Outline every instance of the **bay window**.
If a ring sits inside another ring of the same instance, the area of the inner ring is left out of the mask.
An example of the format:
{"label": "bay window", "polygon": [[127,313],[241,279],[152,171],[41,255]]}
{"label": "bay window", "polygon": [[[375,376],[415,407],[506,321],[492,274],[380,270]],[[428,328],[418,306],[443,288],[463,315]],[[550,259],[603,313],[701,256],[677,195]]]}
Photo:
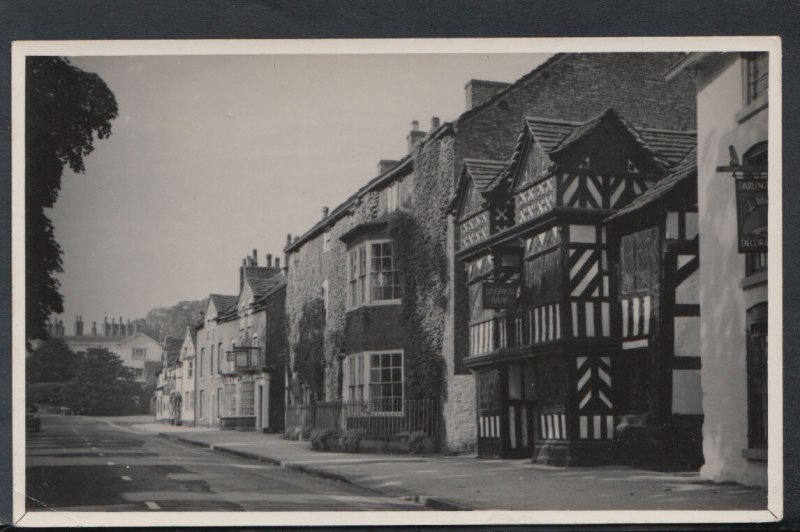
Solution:
{"label": "bay window", "polygon": [[399,303],[401,299],[401,274],[395,268],[393,249],[393,242],[384,240],[364,242],[348,251],[348,304],[350,309],[367,304],[384,304]]}
{"label": "bay window", "polygon": [[349,355],[344,361],[343,374],[344,378],[343,387],[346,401],[362,401],[368,403],[370,411],[379,413],[394,412],[402,412],[404,395],[403,388],[404,383],[403,374],[403,351],[388,351],[386,352],[373,352]]}

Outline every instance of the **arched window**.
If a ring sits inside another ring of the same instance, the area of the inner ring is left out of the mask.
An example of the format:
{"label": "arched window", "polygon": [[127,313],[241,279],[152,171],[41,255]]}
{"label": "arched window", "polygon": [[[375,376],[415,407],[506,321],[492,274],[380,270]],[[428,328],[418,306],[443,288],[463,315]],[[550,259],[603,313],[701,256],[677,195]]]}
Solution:
{"label": "arched window", "polygon": [[223,356],[223,347],[221,341],[218,345],[218,372],[221,373],[224,359]]}
{"label": "arched window", "polygon": [[205,347],[201,348],[199,365],[198,368],[198,376],[203,378],[204,372],[205,350]]}
{"label": "arched window", "polygon": [[210,370],[209,374],[212,375],[214,374],[214,345],[211,346],[210,355]]}

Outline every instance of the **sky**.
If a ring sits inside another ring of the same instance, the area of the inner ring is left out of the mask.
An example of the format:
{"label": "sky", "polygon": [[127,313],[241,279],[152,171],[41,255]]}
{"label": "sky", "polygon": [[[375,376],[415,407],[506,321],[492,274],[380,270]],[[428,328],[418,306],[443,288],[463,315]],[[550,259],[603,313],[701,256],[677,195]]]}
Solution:
{"label": "sky", "polygon": [[120,110],[109,139],[95,141],[95,151],[85,159],[85,174],[65,173],[58,201],[50,212],[63,253],[64,272],[58,275],[65,301],[63,319],[70,335],[76,315],[82,314],[86,329],[104,317],[141,318],[151,309],[206,297],[210,293],[237,294],[240,261],[255,248],[261,265],[267,252],[282,258],[287,233],[302,234],[321,218],[322,206],[335,207],[375,175],[378,160],[403,158],[411,120],[419,120],[421,130],[428,130],[433,115],[449,122],[465,111],[464,86],[470,78],[514,82],[546,59],[548,54],[345,54],[339,55],[134,56],[72,57],[73,65],[101,76],[115,95]]}

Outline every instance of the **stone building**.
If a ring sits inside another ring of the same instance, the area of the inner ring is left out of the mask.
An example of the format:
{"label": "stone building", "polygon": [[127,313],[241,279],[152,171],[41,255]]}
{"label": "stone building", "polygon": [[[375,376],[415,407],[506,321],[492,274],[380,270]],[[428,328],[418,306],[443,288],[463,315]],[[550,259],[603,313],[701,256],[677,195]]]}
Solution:
{"label": "stone building", "polygon": [[236,325],[235,320],[221,321],[220,317],[236,306],[239,296],[231,295],[210,294],[202,320],[196,329],[195,411],[195,424],[201,426],[219,426],[223,403],[223,383],[222,370],[228,368],[228,363],[224,358],[224,350],[229,345]]}
{"label": "stone building", "polygon": [[159,422],[180,425],[182,421],[183,383],[183,369],[181,365],[181,350],[183,343],[183,338],[166,336],[162,345],[162,365],[157,375],[156,389],[154,398],[155,402],[155,420]]}
{"label": "stone building", "polygon": [[179,364],[181,368],[182,395],[181,410],[181,417],[182,423],[188,426],[195,426],[195,374],[196,352],[196,329],[191,326],[187,326],[186,331],[180,351],[180,355]]}
{"label": "stone building", "polygon": [[[429,132],[422,132],[415,122],[408,137],[408,152],[399,162],[381,161],[376,177],[332,211],[323,210],[323,218],[303,235],[287,243],[287,313],[289,321],[290,373],[290,404],[313,401],[377,397],[383,401],[431,398],[439,401],[441,423],[438,428],[442,450],[457,452],[475,450],[477,441],[476,391],[473,377],[464,361],[469,355],[469,297],[464,266],[453,257],[461,246],[459,228],[446,213],[466,159],[506,162],[513,151],[525,116],[555,117],[568,121],[585,121],[611,107],[641,128],[694,129],[695,116],[691,78],[687,75],[667,84],[662,73],[680,56],[676,54],[624,54],[557,54],[513,84],[471,80],[466,87],[467,111],[452,122],[442,124],[433,118]],[[300,331],[314,330],[316,336],[303,338]]]}
{"label": "stone building", "polygon": [[259,267],[256,249],[253,255],[245,258],[239,272],[239,294],[234,296],[210,295],[203,322],[197,328],[197,368],[195,374],[195,420],[198,425],[217,426],[223,429],[241,430],[282,431],[284,418],[285,346],[284,310],[285,306],[285,278],[278,259],[273,266],[271,254],[266,256],[267,264]]}
{"label": "stone building", "polygon": [[715,481],[730,481],[767,486],[768,409],[767,357],[768,303],[780,307],[780,301],[768,301],[767,261],[768,113],[769,60],[768,52],[754,53],[693,53],[685,55],[668,70],[667,79],[673,79],[690,71],[695,77],[698,130],[697,173],[699,212],[700,257],[699,278],[701,378],[704,417],[703,432],[704,464],[700,471],[702,476]]}

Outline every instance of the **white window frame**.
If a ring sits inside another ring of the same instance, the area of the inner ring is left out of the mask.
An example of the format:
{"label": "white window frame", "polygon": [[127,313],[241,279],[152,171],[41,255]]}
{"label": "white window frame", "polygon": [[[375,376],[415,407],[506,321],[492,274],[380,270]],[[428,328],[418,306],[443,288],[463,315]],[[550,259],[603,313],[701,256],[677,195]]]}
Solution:
{"label": "white window frame", "polygon": [[133,347],[132,352],[132,360],[147,360],[147,349],[142,347]]}
{"label": "white window frame", "polygon": [[[375,239],[373,240],[366,240],[348,249],[347,258],[347,306],[348,310],[364,306],[393,305],[402,304],[402,293],[403,287],[401,278],[400,285],[401,297],[390,299],[372,299],[372,261],[373,257],[372,252],[373,245],[382,244],[391,244],[392,248],[392,264],[394,272],[398,272],[396,261],[396,248],[392,239]],[[363,247],[365,250],[365,271],[363,272],[357,267],[355,271],[355,278],[351,277],[353,272],[352,265],[353,257],[359,257],[358,250]],[[352,291],[354,286],[357,291],[359,287],[358,281],[362,276],[365,280],[364,283],[363,294],[359,294],[358,302],[354,305]]]}
{"label": "white window frame", "polygon": [[[345,401],[362,401],[368,403],[380,400],[371,398],[371,385],[373,384],[370,379],[371,371],[371,361],[372,355],[396,354],[400,355],[401,394],[400,399],[400,410],[394,411],[373,410],[365,413],[369,415],[395,415],[400,416],[404,415],[405,386],[404,355],[404,349],[389,349],[387,350],[373,350],[348,354],[343,361],[343,378],[342,389],[345,396]],[[353,386],[362,386],[361,391],[361,397],[352,397],[350,391],[351,383],[350,366],[355,363],[356,359],[360,359],[361,379]]]}

